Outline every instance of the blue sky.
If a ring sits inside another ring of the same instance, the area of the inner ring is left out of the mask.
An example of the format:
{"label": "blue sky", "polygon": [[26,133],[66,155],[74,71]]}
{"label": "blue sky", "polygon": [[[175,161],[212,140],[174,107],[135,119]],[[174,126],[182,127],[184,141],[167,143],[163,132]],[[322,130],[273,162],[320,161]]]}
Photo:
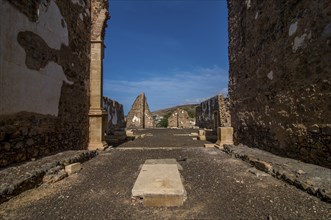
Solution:
{"label": "blue sky", "polygon": [[129,111],[135,99],[141,92],[145,92],[151,111],[183,104],[198,103],[207,98],[222,93],[227,93],[228,77],[228,58],[227,9],[226,0],[184,0],[180,1],[174,0],[110,0],[110,8],[111,18],[108,22],[105,40],[106,45],[104,63],[104,95],[116,100],[124,105],[125,114]]}

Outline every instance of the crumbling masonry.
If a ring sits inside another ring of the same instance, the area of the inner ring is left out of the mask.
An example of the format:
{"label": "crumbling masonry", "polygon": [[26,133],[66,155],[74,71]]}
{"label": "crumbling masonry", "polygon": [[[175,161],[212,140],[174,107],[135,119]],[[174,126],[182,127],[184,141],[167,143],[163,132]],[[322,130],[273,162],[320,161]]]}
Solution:
{"label": "crumbling masonry", "polygon": [[188,112],[180,108],[178,108],[173,112],[172,112],[168,119],[168,127],[173,128],[192,128],[193,125],[191,124],[190,119]]}
{"label": "crumbling masonry", "polygon": [[124,114],[123,105],[114,100],[111,99],[107,97],[103,97],[103,107],[107,113],[107,115],[106,130],[107,134],[111,134],[115,131],[122,130],[126,127],[125,117]]}
{"label": "crumbling masonry", "polygon": [[202,102],[196,109],[196,126],[203,128],[216,130],[219,127],[230,127],[231,125],[231,119],[230,115],[228,98],[224,98],[223,95],[217,95],[207,100]]}
{"label": "crumbling masonry", "polygon": [[280,155],[294,158],[324,166],[331,167],[331,64],[331,2],[327,0],[314,1],[308,0],[274,0],[264,1],[248,0],[244,1],[228,0],[229,16],[229,57],[230,69],[229,92],[231,107],[232,124],[235,133],[234,138],[236,143],[242,143],[252,147],[257,147]]}
{"label": "crumbling masonry", "polygon": [[[52,0],[46,1],[35,0],[27,1],[2,0],[0,10],[1,27],[0,32],[0,78],[1,82],[0,91],[0,166],[5,166],[9,164],[47,155],[55,152],[72,149],[84,149],[95,140],[102,144],[102,130],[100,126],[96,126],[92,129],[94,121],[98,122],[103,115],[101,107],[102,89],[102,62],[103,40],[105,23],[108,18],[107,1],[81,0],[56,1]],[[92,137],[94,133],[100,135],[96,138]],[[92,71],[90,77],[90,66]]]}
{"label": "crumbling masonry", "polygon": [[141,93],[136,99],[133,104],[131,109],[128,114],[126,122],[126,128],[132,129],[153,128],[154,124],[153,121],[153,117],[150,111],[148,106],[146,97],[144,93]]}
{"label": "crumbling masonry", "polygon": [[[0,167],[61,151],[72,149],[101,149],[105,147],[104,134],[106,113],[102,107],[102,70],[104,29],[108,17],[108,2],[104,0],[69,0],[63,1],[47,0],[16,1],[12,0],[2,0],[0,10],[1,29],[0,34]],[[234,136],[235,143],[242,143],[251,147],[257,147],[280,155],[294,158],[331,168],[331,61],[331,2],[327,0],[272,0],[266,1],[248,0],[242,1],[228,0],[229,18],[229,56],[230,70],[229,91],[231,118],[231,124],[235,131]],[[126,126],[141,128],[154,126],[146,101],[142,101],[145,111],[133,110],[140,114],[128,117],[128,122],[140,120],[140,124],[130,123]]]}

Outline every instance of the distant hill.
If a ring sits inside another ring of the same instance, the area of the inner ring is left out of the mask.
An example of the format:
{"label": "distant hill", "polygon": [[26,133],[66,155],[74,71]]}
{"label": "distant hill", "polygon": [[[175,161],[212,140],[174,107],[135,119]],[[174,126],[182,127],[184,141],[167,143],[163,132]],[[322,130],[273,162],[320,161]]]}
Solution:
{"label": "distant hill", "polygon": [[178,108],[180,108],[186,110],[189,114],[189,116],[193,118],[195,117],[195,113],[196,107],[200,104],[186,104],[188,105],[184,105],[176,106],[164,109],[159,110],[152,112],[152,115],[156,115],[161,116],[169,115]]}

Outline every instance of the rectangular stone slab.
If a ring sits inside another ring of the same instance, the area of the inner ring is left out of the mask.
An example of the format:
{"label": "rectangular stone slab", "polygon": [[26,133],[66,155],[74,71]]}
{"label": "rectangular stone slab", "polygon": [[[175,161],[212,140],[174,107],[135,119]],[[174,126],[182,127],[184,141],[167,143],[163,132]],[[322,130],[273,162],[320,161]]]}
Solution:
{"label": "rectangular stone slab", "polygon": [[164,162],[161,164],[144,164],[140,172],[132,190],[132,196],[142,198],[143,204],[146,206],[182,206],[186,196],[186,192],[182,183],[178,169],[176,164],[165,164]]}
{"label": "rectangular stone slab", "polygon": [[177,164],[177,163],[176,159],[166,158],[164,159],[147,159],[145,162],[145,164]]}

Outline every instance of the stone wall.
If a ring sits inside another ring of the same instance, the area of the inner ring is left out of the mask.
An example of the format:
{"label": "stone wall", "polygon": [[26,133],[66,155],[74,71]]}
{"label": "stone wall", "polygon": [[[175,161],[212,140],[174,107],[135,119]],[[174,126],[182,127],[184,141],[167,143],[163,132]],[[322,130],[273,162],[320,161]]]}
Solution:
{"label": "stone wall", "polygon": [[331,2],[327,0],[274,0],[266,1],[248,0],[244,1],[228,0],[229,16],[229,55],[230,69],[229,92],[231,103],[232,126],[235,132],[234,137],[236,143],[242,143],[252,147],[257,147],[280,155],[294,158],[324,166],[331,167],[331,70]]}
{"label": "stone wall", "polygon": [[229,104],[228,99],[223,97],[222,95],[217,95],[207,100],[202,102],[196,109],[196,126],[199,126],[200,128],[215,129],[216,131],[217,127],[224,127],[231,126],[231,120],[229,108]]}
{"label": "stone wall", "polygon": [[173,128],[192,128],[193,125],[191,123],[190,118],[187,111],[184,110],[180,108],[178,108],[173,112],[172,112],[168,119],[168,127]]}
{"label": "stone wall", "polygon": [[0,37],[0,76],[1,80],[0,95],[0,167],[10,164],[34,158],[69,149],[83,149],[87,147],[88,135],[89,86],[90,32],[91,23],[90,14],[90,1],[84,0],[70,0],[66,1],[44,0],[18,1],[10,0],[2,0],[0,11],[1,28]]}
{"label": "stone wall", "polygon": [[107,133],[112,133],[116,130],[121,130],[125,128],[126,126],[125,118],[124,114],[123,105],[114,100],[111,100],[111,99],[107,97],[103,97],[103,108],[106,110],[107,114]]}
{"label": "stone wall", "polygon": [[136,99],[133,104],[131,109],[128,114],[126,122],[126,128],[134,129],[134,128],[138,129],[143,128],[153,128],[154,124],[153,121],[153,117],[149,109],[149,108],[146,97],[144,93],[141,93]]}

